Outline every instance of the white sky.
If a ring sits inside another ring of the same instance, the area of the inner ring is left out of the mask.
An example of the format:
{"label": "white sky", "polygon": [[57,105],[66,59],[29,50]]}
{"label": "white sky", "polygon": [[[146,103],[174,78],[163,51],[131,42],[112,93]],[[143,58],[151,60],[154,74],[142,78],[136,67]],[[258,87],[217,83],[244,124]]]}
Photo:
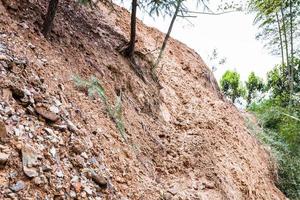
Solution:
{"label": "white sky", "polygon": [[[235,70],[241,74],[241,79],[246,80],[249,73],[253,71],[261,77],[265,78],[266,72],[270,70],[276,64],[280,62],[278,57],[270,55],[261,42],[256,40],[255,36],[258,31],[256,27],[253,24],[254,15],[240,12],[215,16],[209,15],[200,15],[196,18],[189,18],[191,25],[186,19],[179,18],[175,23],[171,36],[181,41],[198,52],[211,69],[214,64],[208,59],[212,55],[213,49],[217,49],[218,54],[220,58],[226,57],[226,63],[221,66],[214,66],[218,68],[214,73],[218,81],[219,81],[223,73],[228,69]],[[156,27],[162,32],[166,32],[170,22],[170,18],[155,18],[155,20],[146,14],[139,11],[137,16],[141,19],[149,26]]]}

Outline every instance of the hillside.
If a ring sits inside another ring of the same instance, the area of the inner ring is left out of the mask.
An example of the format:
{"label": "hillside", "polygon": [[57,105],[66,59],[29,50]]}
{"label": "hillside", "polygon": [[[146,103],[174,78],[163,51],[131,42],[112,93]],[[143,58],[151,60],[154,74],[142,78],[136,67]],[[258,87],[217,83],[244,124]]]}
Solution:
{"label": "hillside", "polygon": [[[154,51],[164,38],[162,33],[139,22],[136,58],[143,71],[146,82],[137,76],[127,60],[118,51],[127,41],[130,15],[126,10],[116,6],[114,11],[101,3],[95,9],[81,7],[70,1],[61,1],[50,40],[46,40],[39,31],[47,4],[47,0],[0,0],[0,7],[0,192],[0,199],[150,199],[238,199],[285,199],[284,195],[275,187],[276,169],[269,154],[248,131],[238,110],[223,98],[212,74],[199,55],[185,45],[172,39],[169,44],[158,75],[159,84],[153,81],[149,72],[149,63],[156,55]],[[99,80],[106,92],[109,102],[113,103],[118,94],[122,94],[122,106],[127,142],[123,140],[115,124],[108,115],[102,101],[98,98],[89,97],[85,91],[75,86],[72,78],[75,74],[87,79],[93,75]]]}

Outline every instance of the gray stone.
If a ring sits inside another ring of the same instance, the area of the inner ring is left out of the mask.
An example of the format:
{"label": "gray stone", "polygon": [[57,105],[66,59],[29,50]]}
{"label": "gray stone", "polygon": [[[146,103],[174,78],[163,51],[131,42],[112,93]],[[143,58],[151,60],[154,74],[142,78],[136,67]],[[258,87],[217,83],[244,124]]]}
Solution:
{"label": "gray stone", "polygon": [[38,162],[38,156],[37,154],[31,146],[26,144],[22,148],[22,158],[23,170],[26,175],[31,178],[38,176],[38,169],[33,166],[37,166]]}
{"label": "gray stone", "polygon": [[17,183],[10,187],[11,190],[15,192],[17,192],[24,189],[26,186],[24,182],[22,181],[18,181]]}
{"label": "gray stone", "polygon": [[35,177],[33,180],[34,184],[39,185],[43,184],[44,183],[41,177]]}
{"label": "gray stone", "polygon": [[76,133],[78,133],[79,130],[78,129],[74,124],[74,123],[69,120],[66,120],[67,126],[69,130],[70,131]]}
{"label": "gray stone", "polygon": [[163,194],[163,199],[166,200],[172,200],[173,199],[173,195],[171,193],[167,192]]}
{"label": "gray stone", "polygon": [[37,177],[39,174],[38,175],[38,170],[36,168],[30,167],[32,168],[27,167],[23,167],[23,170],[26,175],[31,178],[33,177]]}
{"label": "gray stone", "polygon": [[88,195],[92,195],[93,193],[93,192],[89,186],[87,184],[85,187],[84,185],[84,190]]}
{"label": "gray stone", "polygon": [[42,166],[42,171],[44,172],[48,172],[52,171],[52,167],[49,165],[47,164]]}
{"label": "gray stone", "polygon": [[50,106],[49,110],[54,113],[57,114],[61,111],[60,110],[57,106],[53,105],[51,106]]}
{"label": "gray stone", "polygon": [[56,176],[60,178],[63,178],[64,176],[63,172],[60,170],[56,172]]}
{"label": "gray stone", "polygon": [[53,158],[56,158],[56,151],[55,147],[52,146],[49,151]]}
{"label": "gray stone", "polygon": [[76,198],[76,192],[72,190],[70,192],[70,197],[72,198]]}

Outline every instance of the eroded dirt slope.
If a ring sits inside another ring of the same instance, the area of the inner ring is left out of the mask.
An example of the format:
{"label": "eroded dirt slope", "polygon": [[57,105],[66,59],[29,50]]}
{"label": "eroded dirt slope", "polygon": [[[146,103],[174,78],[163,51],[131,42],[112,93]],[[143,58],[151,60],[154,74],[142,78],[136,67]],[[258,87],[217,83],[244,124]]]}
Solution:
{"label": "eroded dirt slope", "polygon": [[[129,29],[129,15],[127,11],[116,6],[114,11],[102,4],[93,9],[77,6],[71,1],[61,1],[51,37],[48,41],[40,33],[40,28],[47,4],[45,0],[0,0],[0,167],[0,199],[148,199],[285,199],[284,195],[274,186],[275,170],[268,153],[247,130],[237,109],[222,98],[214,78],[200,56],[180,42],[171,39],[159,72],[159,84],[153,81],[149,72],[149,62],[155,58],[156,50],[163,38],[163,34],[152,28],[148,28],[139,22],[136,59],[142,69],[146,81],[141,80],[119,52],[126,42]],[[77,74],[86,79],[94,74],[103,86],[111,103],[113,103],[117,95],[122,94],[123,119],[125,123],[127,142],[124,142],[115,125],[106,112],[104,103],[98,98],[88,97],[86,91],[76,87],[71,77]]]}

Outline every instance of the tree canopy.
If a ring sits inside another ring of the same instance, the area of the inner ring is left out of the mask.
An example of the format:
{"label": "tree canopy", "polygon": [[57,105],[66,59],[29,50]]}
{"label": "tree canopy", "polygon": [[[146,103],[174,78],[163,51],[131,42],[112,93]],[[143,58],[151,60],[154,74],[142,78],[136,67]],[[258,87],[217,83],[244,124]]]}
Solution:
{"label": "tree canopy", "polygon": [[225,72],[220,81],[222,91],[223,91],[225,95],[229,97],[233,103],[234,103],[236,99],[243,96],[245,92],[245,91],[240,80],[240,76],[237,72],[228,70],[228,71]]}

